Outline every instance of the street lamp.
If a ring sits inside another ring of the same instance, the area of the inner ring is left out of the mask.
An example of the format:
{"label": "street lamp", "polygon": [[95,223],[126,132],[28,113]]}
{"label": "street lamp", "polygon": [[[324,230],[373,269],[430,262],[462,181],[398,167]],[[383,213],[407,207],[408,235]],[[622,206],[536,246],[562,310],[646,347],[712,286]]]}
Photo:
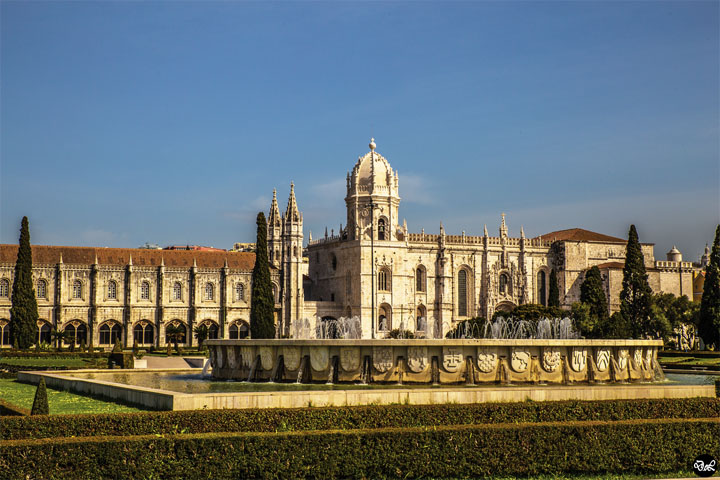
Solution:
{"label": "street lamp", "polygon": [[374,209],[379,206],[371,200],[367,207],[369,209],[371,218],[371,269],[372,273],[371,282],[371,338],[375,340],[375,273],[374,250]]}

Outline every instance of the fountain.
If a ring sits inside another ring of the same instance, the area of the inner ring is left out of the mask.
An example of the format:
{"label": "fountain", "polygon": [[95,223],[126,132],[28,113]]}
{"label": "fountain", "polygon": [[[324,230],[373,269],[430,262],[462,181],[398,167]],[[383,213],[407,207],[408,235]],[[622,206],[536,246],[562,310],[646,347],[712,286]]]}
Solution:
{"label": "fountain", "polygon": [[[460,323],[445,339],[438,338],[443,326],[433,318],[427,325],[429,338],[409,339],[362,339],[361,321],[356,317],[311,321],[306,319],[294,323],[293,339],[242,340],[207,340],[205,344],[211,350],[212,376],[217,379],[318,383],[346,383],[458,384],[519,383],[568,384],[580,382],[649,382],[661,380],[657,360],[657,351],[662,345],[662,340],[590,340],[581,338],[569,318],[542,319],[536,322],[502,317],[480,324],[469,322]],[[276,367],[283,360],[284,368]]]}

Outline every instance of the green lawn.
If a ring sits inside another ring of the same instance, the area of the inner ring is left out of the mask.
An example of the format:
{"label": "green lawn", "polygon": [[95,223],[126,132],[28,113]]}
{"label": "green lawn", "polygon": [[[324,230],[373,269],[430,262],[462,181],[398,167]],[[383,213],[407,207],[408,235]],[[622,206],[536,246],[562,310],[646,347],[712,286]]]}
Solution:
{"label": "green lawn", "polygon": [[664,364],[669,364],[687,366],[720,366],[720,358],[700,358],[691,356],[675,357],[663,357],[659,357],[659,361]]}
{"label": "green lawn", "polygon": [[[47,391],[50,414],[120,413],[144,411],[142,409],[105,401],[48,388]],[[24,384],[11,379],[0,379],[0,398],[18,406],[31,409],[36,389],[35,385]]]}

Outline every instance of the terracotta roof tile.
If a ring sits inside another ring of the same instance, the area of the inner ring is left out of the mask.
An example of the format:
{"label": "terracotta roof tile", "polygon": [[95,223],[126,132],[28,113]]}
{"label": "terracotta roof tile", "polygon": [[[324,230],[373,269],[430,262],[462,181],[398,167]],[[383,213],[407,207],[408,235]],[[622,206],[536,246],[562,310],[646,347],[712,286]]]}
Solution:
{"label": "terracotta roof tile", "polygon": [[604,262],[606,263],[599,264],[596,266],[600,269],[623,269],[625,264],[623,263],[625,262]]}
{"label": "terracotta roof tile", "polygon": [[[159,266],[163,260],[166,267],[192,267],[195,259],[199,268],[220,268],[224,266],[226,258],[229,268],[249,271],[253,269],[255,260],[255,253],[247,252],[170,250],[135,249],[90,247],[54,246],[32,245],[33,264],[58,264],[61,256],[64,264],[93,264],[97,255],[98,263],[102,265],[128,265],[131,255],[133,265],[142,266]],[[17,258],[17,245],[1,244],[0,249],[0,263],[15,263]]]}
{"label": "terracotta roof tile", "polygon": [[548,233],[536,238],[541,238],[545,240],[572,241],[591,241],[596,242],[619,243],[627,244],[627,240],[602,234],[579,228],[573,228],[571,229],[561,230]]}

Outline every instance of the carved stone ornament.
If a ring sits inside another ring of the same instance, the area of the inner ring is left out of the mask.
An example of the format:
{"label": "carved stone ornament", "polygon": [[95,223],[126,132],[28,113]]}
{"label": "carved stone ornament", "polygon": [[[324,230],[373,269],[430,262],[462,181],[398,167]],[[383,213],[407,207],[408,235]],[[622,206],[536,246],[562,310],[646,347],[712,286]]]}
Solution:
{"label": "carved stone ornament", "polygon": [[293,347],[285,346],[282,350],[284,364],[285,368],[292,371],[296,370],[300,367],[301,355],[301,351],[300,347]]}
{"label": "carved stone ornament", "polygon": [[641,368],[642,366],[642,348],[635,348],[633,351],[633,358],[636,368]]}
{"label": "carved stone ornament", "polygon": [[525,372],[528,368],[530,361],[530,352],[526,350],[517,349],[513,348],[511,358],[511,366],[514,371],[518,373]]}
{"label": "carved stone ornament", "polygon": [[358,370],[360,366],[360,348],[350,347],[344,347],[340,349],[340,364],[342,369],[347,372],[353,372]]}
{"label": "carved stone ornament", "polygon": [[311,364],[312,368],[316,371],[323,371],[328,369],[329,363],[329,351],[328,347],[310,347],[310,356]]}
{"label": "carved stone ornament", "polygon": [[230,369],[234,370],[238,367],[239,363],[239,350],[232,346],[229,346],[224,348],[227,361],[227,365]]}
{"label": "carved stone ornament", "polygon": [[446,371],[452,373],[458,371],[463,361],[463,357],[461,348],[456,347],[443,347],[443,366]]}
{"label": "carved stone ornament", "polygon": [[599,348],[596,352],[596,363],[598,370],[602,372],[607,370],[609,368],[610,360],[610,348]]}
{"label": "carved stone ornament", "polygon": [[583,348],[572,348],[571,352],[570,365],[572,369],[576,372],[581,372],[586,369],[587,365],[587,350]]}
{"label": "carved stone ornament", "polygon": [[212,348],[214,349],[210,349],[210,359],[211,365],[214,369],[218,368],[217,369],[221,368],[219,364],[218,358],[218,354],[217,354],[220,349],[218,348]]}
{"label": "carved stone ornament", "polygon": [[255,354],[254,347],[248,346],[240,346],[241,354],[241,359],[243,367],[250,368],[255,358]]}
{"label": "carved stone ornament", "polygon": [[624,348],[622,348],[618,350],[618,367],[621,369],[626,369],[628,364],[629,357],[629,353],[628,349]]}
{"label": "carved stone ornament", "polygon": [[261,363],[262,369],[268,371],[273,369],[275,356],[272,347],[259,347],[259,352]]}
{"label": "carved stone ornament", "polygon": [[411,371],[415,373],[419,373],[423,371],[427,368],[428,364],[428,351],[427,347],[423,346],[409,346],[407,352],[407,363],[408,367]]}
{"label": "carved stone ornament", "polygon": [[373,365],[376,370],[381,373],[385,373],[393,367],[392,347],[373,347]]}
{"label": "carved stone ornament", "polygon": [[556,349],[545,348],[543,351],[542,363],[544,370],[550,373],[554,372],[558,368],[560,364],[561,358],[560,351]]}
{"label": "carved stone ornament", "polygon": [[489,373],[495,370],[497,363],[498,357],[496,352],[482,347],[478,347],[477,352],[477,366],[480,371],[484,373]]}

